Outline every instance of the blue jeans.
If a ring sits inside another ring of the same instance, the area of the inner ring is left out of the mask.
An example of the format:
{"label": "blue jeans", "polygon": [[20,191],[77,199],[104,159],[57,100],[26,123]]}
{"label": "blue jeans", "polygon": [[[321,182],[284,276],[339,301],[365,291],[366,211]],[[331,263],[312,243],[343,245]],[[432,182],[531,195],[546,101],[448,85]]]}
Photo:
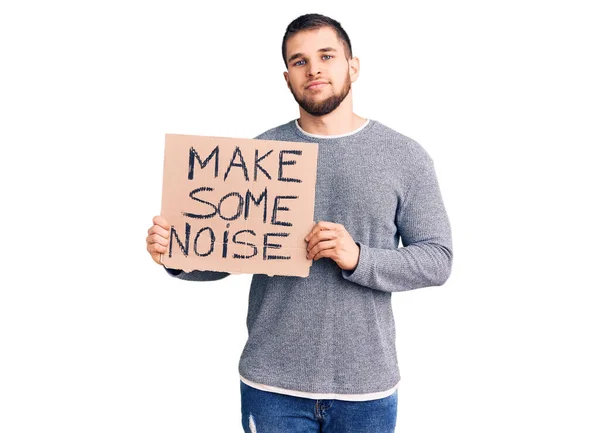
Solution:
{"label": "blue jeans", "polygon": [[251,387],[240,381],[241,387],[241,399],[242,425],[245,433],[394,433],[397,413],[397,390],[390,396],[383,398],[369,401],[319,400],[297,397],[264,391]]}

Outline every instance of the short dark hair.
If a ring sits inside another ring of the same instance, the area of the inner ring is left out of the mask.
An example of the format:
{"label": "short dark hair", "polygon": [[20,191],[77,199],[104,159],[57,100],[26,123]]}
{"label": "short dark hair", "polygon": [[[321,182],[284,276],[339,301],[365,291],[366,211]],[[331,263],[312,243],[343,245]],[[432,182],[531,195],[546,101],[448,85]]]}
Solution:
{"label": "short dark hair", "polygon": [[350,40],[348,35],[339,22],[329,17],[319,14],[305,14],[297,18],[289,24],[284,35],[282,45],[282,56],[287,69],[287,49],[286,45],[289,38],[300,31],[309,30],[315,30],[324,27],[330,27],[335,31],[339,40],[344,47],[346,59],[352,58],[352,49]]}

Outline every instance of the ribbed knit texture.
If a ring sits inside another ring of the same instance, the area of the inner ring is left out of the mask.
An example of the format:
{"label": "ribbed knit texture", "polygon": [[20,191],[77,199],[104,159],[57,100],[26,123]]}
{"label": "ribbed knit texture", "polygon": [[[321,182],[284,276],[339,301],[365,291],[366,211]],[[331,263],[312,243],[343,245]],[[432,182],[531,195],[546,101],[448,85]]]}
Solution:
{"label": "ribbed knit texture", "polygon": [[[353,272],[342,271],[332,259],[323,258],[313,262],[308,278],[256,275],[252,278],[247,319],[248,339],[239,362],[239,374],[252,381],[282,388],[314,393],[360,394],[389,390],[400,380],[395,343],[395,326],[391,302],[391,293],[443,284],[450,275],[452,260],[451,232],[431,158],[417,142],[371,119],[365,127],[350,135],[338,137],[312,137],[303,133],[293,121],[264,132],[256,139],[319,143],[314,220],[341,223],[360,247],[359,263]],[[190,273],[169,270],[171,274],[183,279],[201,281],[223,278],[228,273],[194,271]]]}

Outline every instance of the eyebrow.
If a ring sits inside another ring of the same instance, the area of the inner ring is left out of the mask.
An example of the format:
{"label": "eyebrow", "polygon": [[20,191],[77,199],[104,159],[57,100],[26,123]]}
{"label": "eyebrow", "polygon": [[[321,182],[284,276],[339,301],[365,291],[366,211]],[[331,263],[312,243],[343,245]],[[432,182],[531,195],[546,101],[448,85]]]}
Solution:
{"label": "eyebrow", "polygon": [[[288,63],[289,63],[297,58],[304,56],[304,53],[295,53],[288,59]],[[317,51],[320,52],[336,52],[338,51],[334,48],[330,47],[324,47],[326,48],[321,48]]]}

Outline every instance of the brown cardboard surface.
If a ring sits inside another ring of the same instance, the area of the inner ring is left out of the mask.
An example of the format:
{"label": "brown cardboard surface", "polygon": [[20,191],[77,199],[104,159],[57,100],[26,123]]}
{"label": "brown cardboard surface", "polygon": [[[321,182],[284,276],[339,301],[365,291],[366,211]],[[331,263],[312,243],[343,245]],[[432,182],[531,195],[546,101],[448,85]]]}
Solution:
{"label": "brown cardboard surface", "polygon": [[319,144],[173,134],[166,134],[165,147],[161,214],[171,226],[167,253],[161,256],[162,264],[171,269],[224,271],[234,273],[300,276],[308,276],[312,261],[307,259],[305,237],[313,227],[317,155]]}

